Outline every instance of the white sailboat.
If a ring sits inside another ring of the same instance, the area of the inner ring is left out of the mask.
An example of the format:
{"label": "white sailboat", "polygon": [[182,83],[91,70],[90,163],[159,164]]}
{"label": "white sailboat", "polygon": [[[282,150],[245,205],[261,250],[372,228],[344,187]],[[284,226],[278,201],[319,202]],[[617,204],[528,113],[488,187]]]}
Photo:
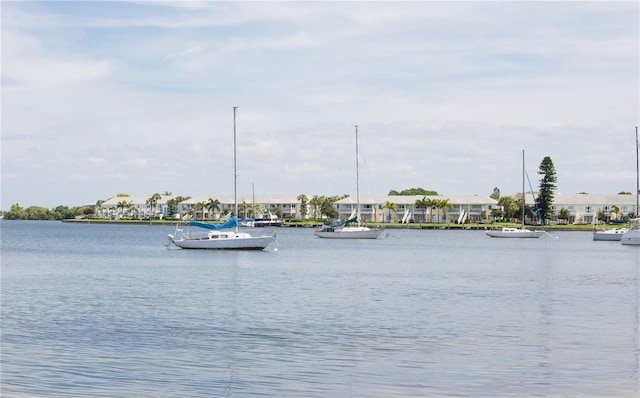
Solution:
{"label": "white sailboat", "polygon": [[522,156],[523,161],[522,180],[522,201],[523,199],[521,218],[521,228],[505,227],[499,230],[491,230],[486,232],[487,235],[494,238],[539,238],[545,231],[534,231],[524,228],[525,210],[525,153],[523,149]]}
{"label": "white sailboat", "polygon": [[234,167],[234,206],[235,214],[225,223],[221,225],[190,221],[188,225],[209,229],[209,231],[204,233],[193,233],[190,227],[186,230],[177,227],[175,235],[168,235],[169,243],[184,249],[206,249],[229,250],[263,250],[270,244],[275,241],[275,233],[253,236],[248,233],[239,231],[237,216],[238,212],[237,195],[237,171],[236,148],[236,107],[233,107]]}
{"label": "white sailboat", "polygon": [[640,169],[639,152],[638,133],[638,129],[636,125],[636,172],[637,176],[636,181],[636,217],[630,221],[629,229],[622,235],[621,240],[621,244],[626,245],[640,245],[640,218],[638,214],[640,211],[639,203],[640,189]]}
{"label": "white sailboat", "polygon": [[351,217],[347,220],[326,224],[315,231],[315,235],[321,238],[346,239],[376,239],[382,232],[384,228],[371,228],[361,224],[359,194],[359,178],[358,145],[358,127],[356,124],[355,129],[356,167],[356,199],[357,205],[355,217]]}
{"label": "white sailboat", "polygon": [[621,241],[622,237],[628,230],[628,228],[613,228],[607,229],[594,230],[593,235],[593,241]]}

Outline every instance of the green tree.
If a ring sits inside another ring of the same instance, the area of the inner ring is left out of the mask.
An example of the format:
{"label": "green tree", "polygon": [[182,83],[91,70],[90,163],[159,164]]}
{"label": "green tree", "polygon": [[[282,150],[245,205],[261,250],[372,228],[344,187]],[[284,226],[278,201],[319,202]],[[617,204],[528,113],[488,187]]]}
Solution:
{"label": "green tree", "polygon": [[437,196],[438,194],[436,191],[432,191],[426,190],[423,188],[409,188],[411,189],[406,189],[399,192],[394,190],[389,191],[388,196],[415,196],[419,195],[428,196]]}
{"label": "green tree", "polygon": [[336,196],[326,197],[322,196],[320,206],[320,217],[326,216],[329,218],[338,218],[339,216],[338,210],[333,206],[335,201],[342,199]]}
{"label": "green tree", "polygon": [[602,209],[601,209],[599,210],[598,211],[596,217],[598,221],[602,221],[600,222],[605,223],[608,221],[608,216],[607,212]]}
{"label": "green tree", "polygon": [[125,212],[124,211],[125,208],[128,209],[131,207],[132,203],[131,201],[129,202],[125,200],[121,200],[123,201],[118,202],[116,206],[119,210],[120,209],[121,216],[123,216]]}
{"label": "green tree", "polygon": [[505,216],[505,213],[502,207],[503,206],[495,206],[497,207],[491,210],[491,215],[494,221],[500,221],[504,220]]}
{"label": "green tree", "polygon": [[[60,206],[56,207],[54,210],[54,219],[71,219],[75,218],[76,215],[80,215],[85,214],[81,211],[85,210],[81,208],[70,208],[66,206]],[[82,214],[78,214],[78,213],[82,213]]]}
{"label": "green tree", "polygon": [[435,199],[434,201],[434,205],[438,210],[438,222],[440,222],[440,212],[442,209],[446,215],[446,210],[453,208],[453,204],[449,203],[449,199]]}
{"label": "green tree", "polygon": [[126,211],[126,214],[131,217],[138,218],[139,213],[139,209],[131,202],[129,202],[129,205]]}
{"label": "green tree", "polygon": [[427,209],[431,207],[432,203],[432,200],[425,197],[421,199],[416,200],[415,205],[416,209],[422,209],[423,211],[423,218],[425,222],[427,221],[426,216]]}
{"label": "green tree", "polygon": [[106,200],[97,200],[95,206],[95,215],[98,217],[100,217],[103,213],[106,208],[102,206],[105,201]]}
{"label": "green tree", "polygon": [[321,208],[324,196],[321,197],[317,195],[314,195],[309,202],[310,208],[311,206],[312,216],[314,218],[320,218],[320,208]]}
{"label": "green tree", "polygon": [[613,205],[612,207],[611,205],[611,210],[610,210],[615,216],[615,218],[613,219],[617,220],[619,219],[620,209],[618,206]]}
{"label": "green tree", "polygon": [[215,217],[216,212],[220,210],[221,202],[217,199],[209,198],[209,199],[206,204],[206,209]]}
{"label": "green tree", "polygon": [[495,187],[494,186],[493,193],[489,197],[495,200],[499,200],[500,198],[500,192],[499,188]]}
{"label": "green tree", "polygon": [[199,211],[201,214],[201,219],[204,220],[204,208],[205,210],[207,206],[207,202],[203,201],[196,203],[195,208],[195,212],[194,219],[197,220],[197,215]]}
{"label": "green tree", "polygon": [[301,194],[297,196],[297,200],[300,201],[300,216],[301,218],[305,218],[307,214],[307,205],[309,200],[307,196],[305,194]]}
{"label": "green tree", "polygon": [[513,197],[509,196],[502,196],[498,201],[498,205],[502,210],[503,214],[503,218],[510,221],[514,218],[516,214],[519,214],[518,211],[520,207],[518,202]]}
{"label": "green tree", "polygon": [[546,156],[542,161],[539,168],[538,174],[542,176],[539,187],[539,193],[536,201],[542,220],[545,221],[552,215],[552,207],[554,196],[554,192],[557,187],[557,179],[555,167],[550,157]]}
{"label": "green tree", "polygon": [[392,212],[396,212],[397,210],[397,205],[394,203],[390,201],[386,201],[383,207],[383,211],[384,209],[388,210],[389,219],[388,222],[391,222],[392,220]]}
{"label": "green tree", "polygon": [[167,202],[168,212],[170,216],[177,214],[178,208],[179,203],[186,200],[190,199],[192,197],[187,196],[187,197],[178,196],[176,197],[168,200]]}
{"label": "green tree", "polygon": [[37,206],[29,206],[25,211],[25,219],[30,220],[55,220],[55,215],[49,209]]}
{"label": "green tree", "polygon": [[11,220],[18,220],[25,219],[26,215],[25,214],[24,208],[23,208],[17,203],[13,204],[12,204],[10,209],[8,212],[4,213],[4,219]]}
{"label": "green tree", "polygon": [[570,214],[569,210],[565,208],[561,208],[559,212],[558,213],[558,218],[567,222],[568,222],[569,218],[570,218]]}
{"label": "green tree", "polygon": [[158,193],[154,193],[151,197],[146,200],[146,204],[150,205],[150,210],[152,211],[152,215],[155,216],[157,208],[157,204],[160,199],[161,201],[162,196]]}

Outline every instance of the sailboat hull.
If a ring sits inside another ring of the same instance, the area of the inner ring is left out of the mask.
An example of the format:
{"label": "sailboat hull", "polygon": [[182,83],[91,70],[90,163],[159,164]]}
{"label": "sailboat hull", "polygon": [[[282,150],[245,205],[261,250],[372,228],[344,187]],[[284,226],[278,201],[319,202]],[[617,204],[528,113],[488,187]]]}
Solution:
{"label": "sailboat hull", "polygon": [[263,250],[275,240],[273,236],[263,236],[255,237],[245,233],[227,232],[213,234],[200,238],[189,238],[185,237],[177,239],[170,235],[169,238],[172,243],[183,249],[197,249],[220,250]]}
{"label": "sailboat hull", "polygon": [[614,229],[598,231],[593,231],[593,241],[621,241],[622,235],[628,230],[625,228],[617,228],[619,229]]}
{"label": "sailboat hull", "polygon": [[533,231],[524,229],[510,228],[503,228],[502,230],[488,231],[485,233],[489,236],[495,238],[538,238],[545,232],[541,231]]}
{"label": "sailboat hull", "polygon": [[621,245],[640,245],[640,218],[635,218],[630,221],[630,226],[629,230],[622,235],[621,240]]}
{"label": "sailboat hull", "polygon": [[371,229],[367,227],[344,227],[339,229],[331,230],[324,230],[320,229],[315,232],[315,235],[320,238],[339,239],[377,239],[384,229]]}

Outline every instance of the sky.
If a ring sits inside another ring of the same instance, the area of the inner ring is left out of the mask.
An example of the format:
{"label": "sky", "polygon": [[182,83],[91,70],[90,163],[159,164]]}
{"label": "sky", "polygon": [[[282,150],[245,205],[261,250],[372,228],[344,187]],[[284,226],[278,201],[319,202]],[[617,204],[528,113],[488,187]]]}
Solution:
{"label": "sky", "polygon": [[124,193],[137,197],[167,192],[181,196],[233,195],[233,109],[236,105],[237,189],[241,197],[278,194],[355,195],[355,129],[358,125],[360,195],[381,195],[418,186],[445,195],[490,195],[497,187],[503,196],[520,192],[522,185],[522,151],[532,186],[539,186],[539,166],[545,156],[551,157],[558,177],[557,193],[611,194],[634,191],[636,183],[635,127],[640,119],[640,2],[513,1],[315,2],[227,1],[205,2],[97,1],[72,2],[50,1],[1,2],[1,162],[0,209],[7,210],[13,205],[50,207],[87,205]]}

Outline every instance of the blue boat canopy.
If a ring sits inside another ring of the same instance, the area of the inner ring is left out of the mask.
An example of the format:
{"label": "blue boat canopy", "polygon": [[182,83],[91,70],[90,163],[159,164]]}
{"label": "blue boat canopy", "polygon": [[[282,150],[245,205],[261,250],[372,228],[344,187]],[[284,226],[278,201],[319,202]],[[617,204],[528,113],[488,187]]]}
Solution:
{"label": "blue boat canopy", "polygon": [[330,228],[339,228],[344,226],[347,224],[357,222],[357,216],[353,217],[344,221],[332,221],[323,225],[323,229]]}
{"label": "blue boat canopy", "polygon": [[207,229],[216,230],[230,229],[238,226],[238,221],[236,216],[232,216],[230,219],[223,224],[215,224],[203,222],[193,221],[189,221],[189,225],[203,228]]}

